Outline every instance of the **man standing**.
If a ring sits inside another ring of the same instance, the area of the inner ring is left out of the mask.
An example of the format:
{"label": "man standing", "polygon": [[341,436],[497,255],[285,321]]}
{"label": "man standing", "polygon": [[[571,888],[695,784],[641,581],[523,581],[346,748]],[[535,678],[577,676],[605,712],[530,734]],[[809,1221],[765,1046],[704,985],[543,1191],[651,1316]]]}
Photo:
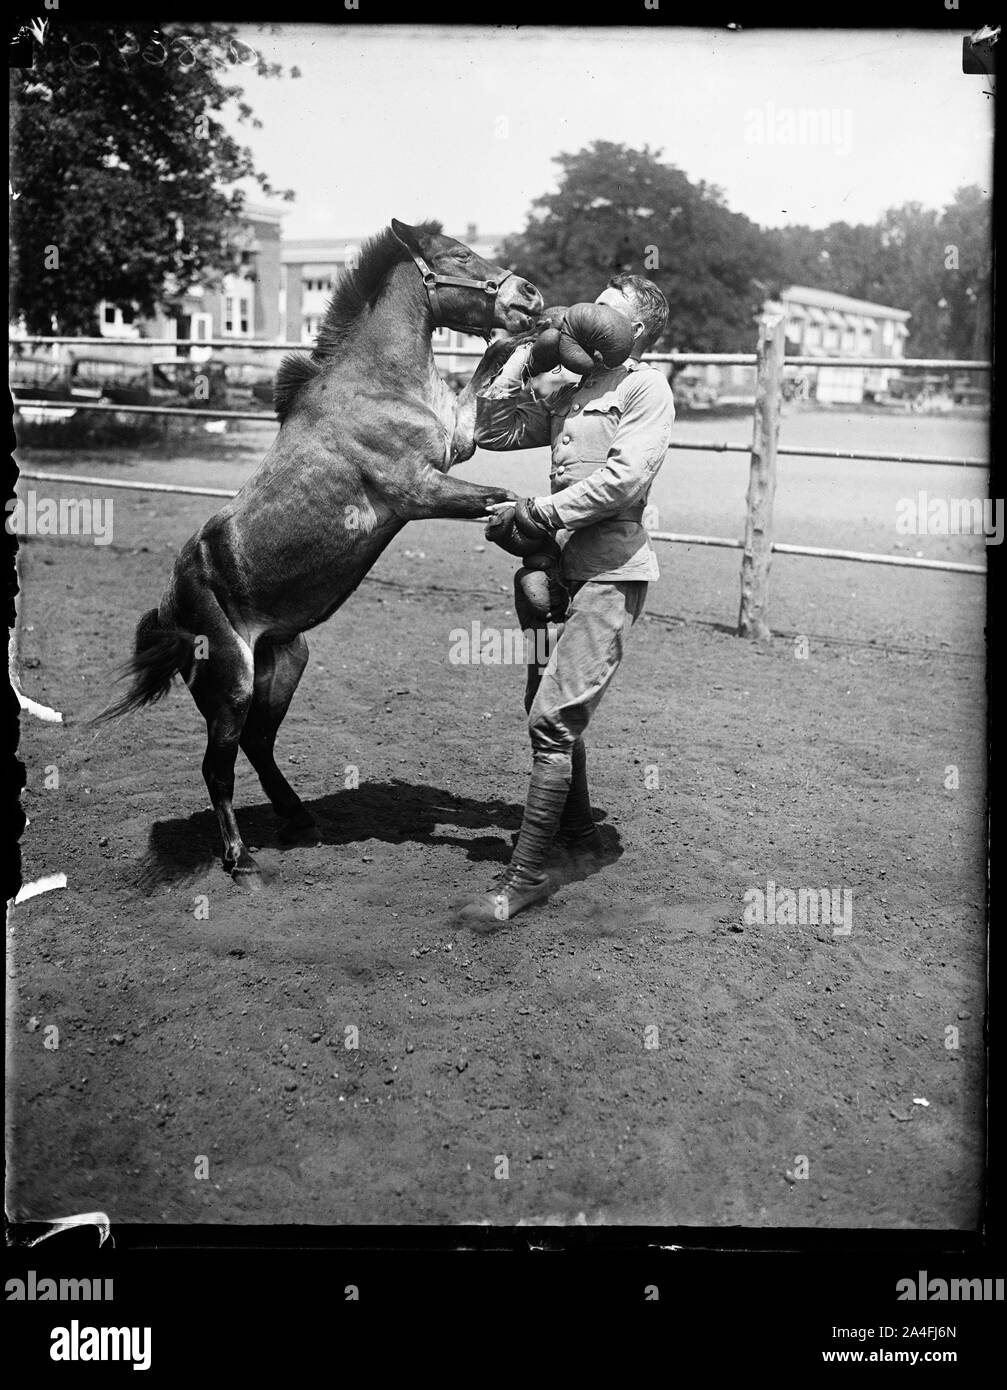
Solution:
{"label": "man standing", "polygon": [[497,519],[522,537],[548,544],[555,536],[562,547],[562,574],[572,596],[564,627],[540,680],[530,671],[526,704],[534,763],[522,824],[511,861],[491,891],[472,898],[461,913],[474,924],[497,924],[549,895],[544,864],[557,831],[571,854],[588,858],[599,853],[600,839],[593,820],[587,783],[583,732],[621,662],[625,637],[643,609],[649,581],[659,578],[657,562],[642,521],[649,490],[665,458],[675,411],[671,390],[665,377],[639,360],[664,332],[668,303],[656,285],[639,275],[616,275],[595,302],[623,314],[632,324],[633,344],[627,359],[613,368],[599,366],[545,402],[528,377],[533,343],[516,349],[496,379],[478,397],[475,439],[482,448],[506,450],[552,445],[551,494],[495,508]]}

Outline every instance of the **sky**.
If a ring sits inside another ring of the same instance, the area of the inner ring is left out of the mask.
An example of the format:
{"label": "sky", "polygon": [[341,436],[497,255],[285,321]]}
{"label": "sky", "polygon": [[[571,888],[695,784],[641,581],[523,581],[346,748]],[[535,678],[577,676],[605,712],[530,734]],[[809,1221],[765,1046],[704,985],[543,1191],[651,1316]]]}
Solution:
{"label": "sky", "polygon": [[474,222],[483,235],[522,230],[534,199],[558,187],[557,153],[578,151],[596,139],[651,149],[691,178],[720,186],[729,207],[763,226],[875,221],[886,208],[911,201],[941,208],[963,184],[992,185],[993,113],[984,78],[962,74],[962,32],[578,29],[281,26],[275,34],[247,24],[238,32],[267,59],[300,68],[299,79],[262,79],[245,67],[236,71],[263,129],[231,124],[275,186],[296,191],[282,224],[285,238],[369,235],[395,217],[409,223],[436,216],[456,236]]}

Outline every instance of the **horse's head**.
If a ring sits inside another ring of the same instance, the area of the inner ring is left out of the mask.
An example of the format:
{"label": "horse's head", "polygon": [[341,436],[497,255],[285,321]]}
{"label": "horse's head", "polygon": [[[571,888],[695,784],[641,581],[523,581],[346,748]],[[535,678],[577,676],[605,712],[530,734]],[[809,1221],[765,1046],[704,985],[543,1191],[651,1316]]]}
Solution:
{"label": "horse's head", "polygon": [[504,267],[488,262],[462,243],[441,233],[430,234],[392,218],[391,230],[412,255],[425,286],[436,326],[485,334],[498,327],[510,333],[524,332],[530,329],[543,304],[542,296],[535,286]]}

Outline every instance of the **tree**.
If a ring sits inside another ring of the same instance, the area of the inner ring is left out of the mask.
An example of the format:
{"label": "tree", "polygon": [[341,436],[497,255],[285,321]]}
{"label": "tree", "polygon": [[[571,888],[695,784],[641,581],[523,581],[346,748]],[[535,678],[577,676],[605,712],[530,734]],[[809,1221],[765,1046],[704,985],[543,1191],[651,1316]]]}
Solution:
{"label": "tree", "polygon": [[519,267],[540,288],[548,303],[570,303],[597,296],[614,273],[631,270],[657,282],[670,303],[669,324],[660,345],[706,351],[751,350],[756,317],[776,266],[771,247],[756,224],[726,208],[721,191],[711,184],[691,182],[681,170],[661,162],[661,151],[637,150],[598,140],[584,150],[555,157],[562,171],[559,190],[536,199],[525,231],[505,241],[500,258]]}
{"label": "tree", "polygon": [[989,357],[992,284],[992,229],[990,201],[980,188],[973,186],[957,190],[954,200],[940,212],[915,202],[887,210],[876,224],[852,226],[837,222],[826,228],[788,227],[766,233],[773,241],[782,282],[812,286],[909,311],[910,356],[980,358]]}
{"label": "tree", "polygon": [[940,223],[942,267],[941,297],[944,301],[947,319],[946,347],[950,356],[988,359],[992,354],[992,210],[990,200],[977,185],[957,189],[953,203],[945,207]]}
{"label": "tree", "polygon": [[803,226],[774,229],[767,233],[775,242],[784,283],[806,285],[861,299],[905,307],[903,290],[896,299],[886,298],[892,291],[888,284],[891,274],[885,263],[886,234],[881,224],[867,225],[836,222],[823,229],[813,229]]}
{"label": "tree", "polygon": [[93,23],[51,28],[35,49],[34,67],[12,70],[13,120],[11,163],[15,197],[12,214],[12,316],[22,316],[31,333],[93,334],[101,299],[149,315],[197,282],[237,268],[240,252],[234,237],[244,200],[238,180],[254,180],[268,196],[277,192],[254,166],[251,153],[228,134],[217,115],[228,101],[236,101],[240,121],[258,125],[238,86],[223,79],[249,60],[263,76],[282,76],[280,64],[267,64],[238,39],[234,27],[207,23],[157,25],[145,22],[124,28]]}

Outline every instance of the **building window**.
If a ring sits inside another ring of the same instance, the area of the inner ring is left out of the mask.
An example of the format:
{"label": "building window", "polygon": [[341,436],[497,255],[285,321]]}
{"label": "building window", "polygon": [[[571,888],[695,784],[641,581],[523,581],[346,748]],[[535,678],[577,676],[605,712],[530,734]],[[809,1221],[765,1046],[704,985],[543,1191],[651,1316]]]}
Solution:
{"label": "building window", "polygon": [[818,346],[820,342],[820,330],[817,325],[809,324],[806,330],[805,337],[805,345],[809,347]]}
{"label": "building window", "polygon": [[884,319],[882,329],[882,340],[884,345],[888,347],[892,347],[894,340],[894,321],[890,319]]}
{"label": "building window", "polygon": [[101,337],[126,337],[135,338],[139,336],[139,329],[135,321],[137,312],[135,307],[127,305],[124,309],[108,301],[100,301],[97,310],[98,324]]}
{"label": "building window", "polygon": [[225,291],[222,333],[224,337],[251,336],[252,330],[252,287],[245,282],[232,278]]}
{"label": "building window", "polygon": [[856,333],[852,330],[844,332],[842,342],[842,348],[844,352],[854,353],[856,349]]}
{"label": "building window", "polygon": [[838,350],[839,346],[839,330],[834,328],[828,328],[825,333],[824,346],[827,350]]}
{"label": "building window", "polygon": [[319,331],[320,325],[320,315],[314,314],[309,314],[304,316],[301,338],[302,343],[313,343]]}

